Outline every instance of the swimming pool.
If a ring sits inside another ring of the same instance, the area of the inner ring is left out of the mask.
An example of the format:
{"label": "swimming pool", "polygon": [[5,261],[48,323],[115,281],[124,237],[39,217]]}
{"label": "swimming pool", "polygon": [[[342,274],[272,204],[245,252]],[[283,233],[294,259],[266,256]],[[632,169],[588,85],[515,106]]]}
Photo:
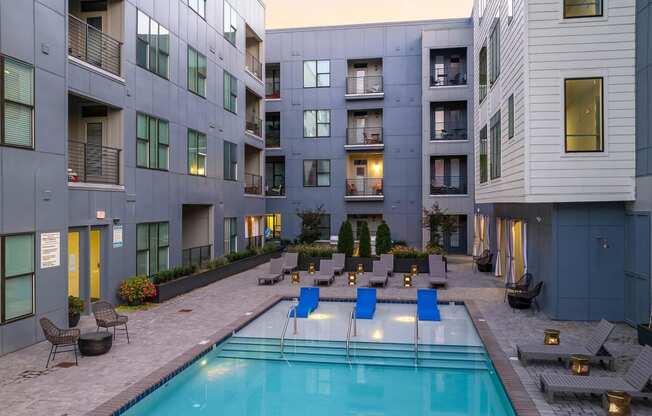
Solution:
{"label": "swimming pool", "polygon": [[419,347],[416,359],[414,345],[414,303],[379,303],[373,320],[358,320],[356,337],[352,337],[347,358],[346,339],[351,302],[320,302],[318,310],[308,319],[298,319],[297,335],[293,333],[292,322],[281,355],[279,338],[284,324],[289,302],[280,302],[128,410],[124,414],[141,416],[218,414],[222,416],[367,415],[515,415],[514,411],[502,385],[463,305],[441,305],[442,322],[419,322]]}

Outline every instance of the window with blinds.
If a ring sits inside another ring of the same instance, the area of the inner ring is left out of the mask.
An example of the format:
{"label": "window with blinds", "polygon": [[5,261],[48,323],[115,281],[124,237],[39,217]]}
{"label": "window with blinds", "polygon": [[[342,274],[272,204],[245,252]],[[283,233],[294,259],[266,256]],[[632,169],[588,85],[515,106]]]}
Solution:
{"label": "window with blinds", "polygon": [[2,119],[2,126],[0,130],[1,144],[29,148],[33,148],[33,123],[34,101],[34,73],[33,66],[0,55],[0,79],[2,83],[2,101],[0,105],[0,115]]}
{"label": "window with blinds", "polygon": [[0,288],[2,292],[0,298],[0,322],[10,321],[33,315],[34,311],[34,284],[35,254],[34,234],[9,235],[1,237],[0,244],[3,258],[0,279]]}
{"label": "window with blinds", "polygon": [[169,138],[169,125],[167,121],[150,116],[142,113],[137,113],[137,166],[140,167],[164,170],[168,170]]}

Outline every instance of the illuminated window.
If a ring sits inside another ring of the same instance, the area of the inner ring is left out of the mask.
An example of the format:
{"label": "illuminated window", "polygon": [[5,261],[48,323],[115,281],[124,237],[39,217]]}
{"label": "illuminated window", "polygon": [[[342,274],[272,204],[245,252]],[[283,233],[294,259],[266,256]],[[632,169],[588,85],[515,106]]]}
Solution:
{"label": "illuminated window", "polygon": [[565,152],[603,152],[603,132],[603,78],[585,78],[583,79],[565,79]]}
{"label": "illuminated window", "polygon": [[598,17],[603,15],[603,9],[602,0],[564,0],[564,18]]}
{"label": "illuminated window", "polygon": [[207,152],[207,139],[205,134],[189,129],[188,132],[188,171],[190,175],[206,176]]}

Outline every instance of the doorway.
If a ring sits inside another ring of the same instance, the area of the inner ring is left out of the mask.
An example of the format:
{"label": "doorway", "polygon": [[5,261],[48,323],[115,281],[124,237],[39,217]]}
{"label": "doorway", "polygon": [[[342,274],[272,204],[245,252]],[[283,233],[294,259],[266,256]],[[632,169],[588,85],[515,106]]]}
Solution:
{"label": "doorway", "polygon": [[80,255],[80,233],[77,231],[72,231],[68,233],[68,296],[80,297],[80,280],[79,278],[80,274],[79,270],[80,264],[79,253]]}
{"label": "doorway", "polygon": [[89,267],[90,271],[89,275],[90,279],[90,297],[92,302],[99,300],[101,297],[101,229],[91,229],[90,234],[90,256]]}

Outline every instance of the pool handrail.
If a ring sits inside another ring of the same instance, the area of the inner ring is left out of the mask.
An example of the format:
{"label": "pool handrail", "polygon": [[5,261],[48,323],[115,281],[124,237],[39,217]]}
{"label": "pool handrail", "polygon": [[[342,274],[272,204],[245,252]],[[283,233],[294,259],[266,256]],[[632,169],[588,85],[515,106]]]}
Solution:
{"label": "pool handrail", "polygon": [[[282,333],[280,343],[280,352],[281,356],[284,356],[284,343],[287,329],[289,322],[290,317],[294,316],[294,330],[293,334],[296,335],[298,331],[297,317],[297,313],[296,308],[298,307],[298,303],[293,303],[295,304],[290,305]],[[291,312],[294,311],[294,313]]]}
{"label": "pool handrail", "polygon": [[418,312],[416,312],[415,315],[415,341],[414,345],[415,357],[415,367],[418,367],[418,354],[419,348],[418,344],[419,336],[419,324],[418,326],[419,321],[418,316]]}
{"label": "pool handrail", "polygon": [[346,344],[346,356],[347,360],[350,359],[350,354],[349,349],[350,351],[351,328],[352,324],[353,324],[353,337],[357,336],[357,326],[356,311],[356,307],[355,305],[352,309],[349,320],[347,335]]}

